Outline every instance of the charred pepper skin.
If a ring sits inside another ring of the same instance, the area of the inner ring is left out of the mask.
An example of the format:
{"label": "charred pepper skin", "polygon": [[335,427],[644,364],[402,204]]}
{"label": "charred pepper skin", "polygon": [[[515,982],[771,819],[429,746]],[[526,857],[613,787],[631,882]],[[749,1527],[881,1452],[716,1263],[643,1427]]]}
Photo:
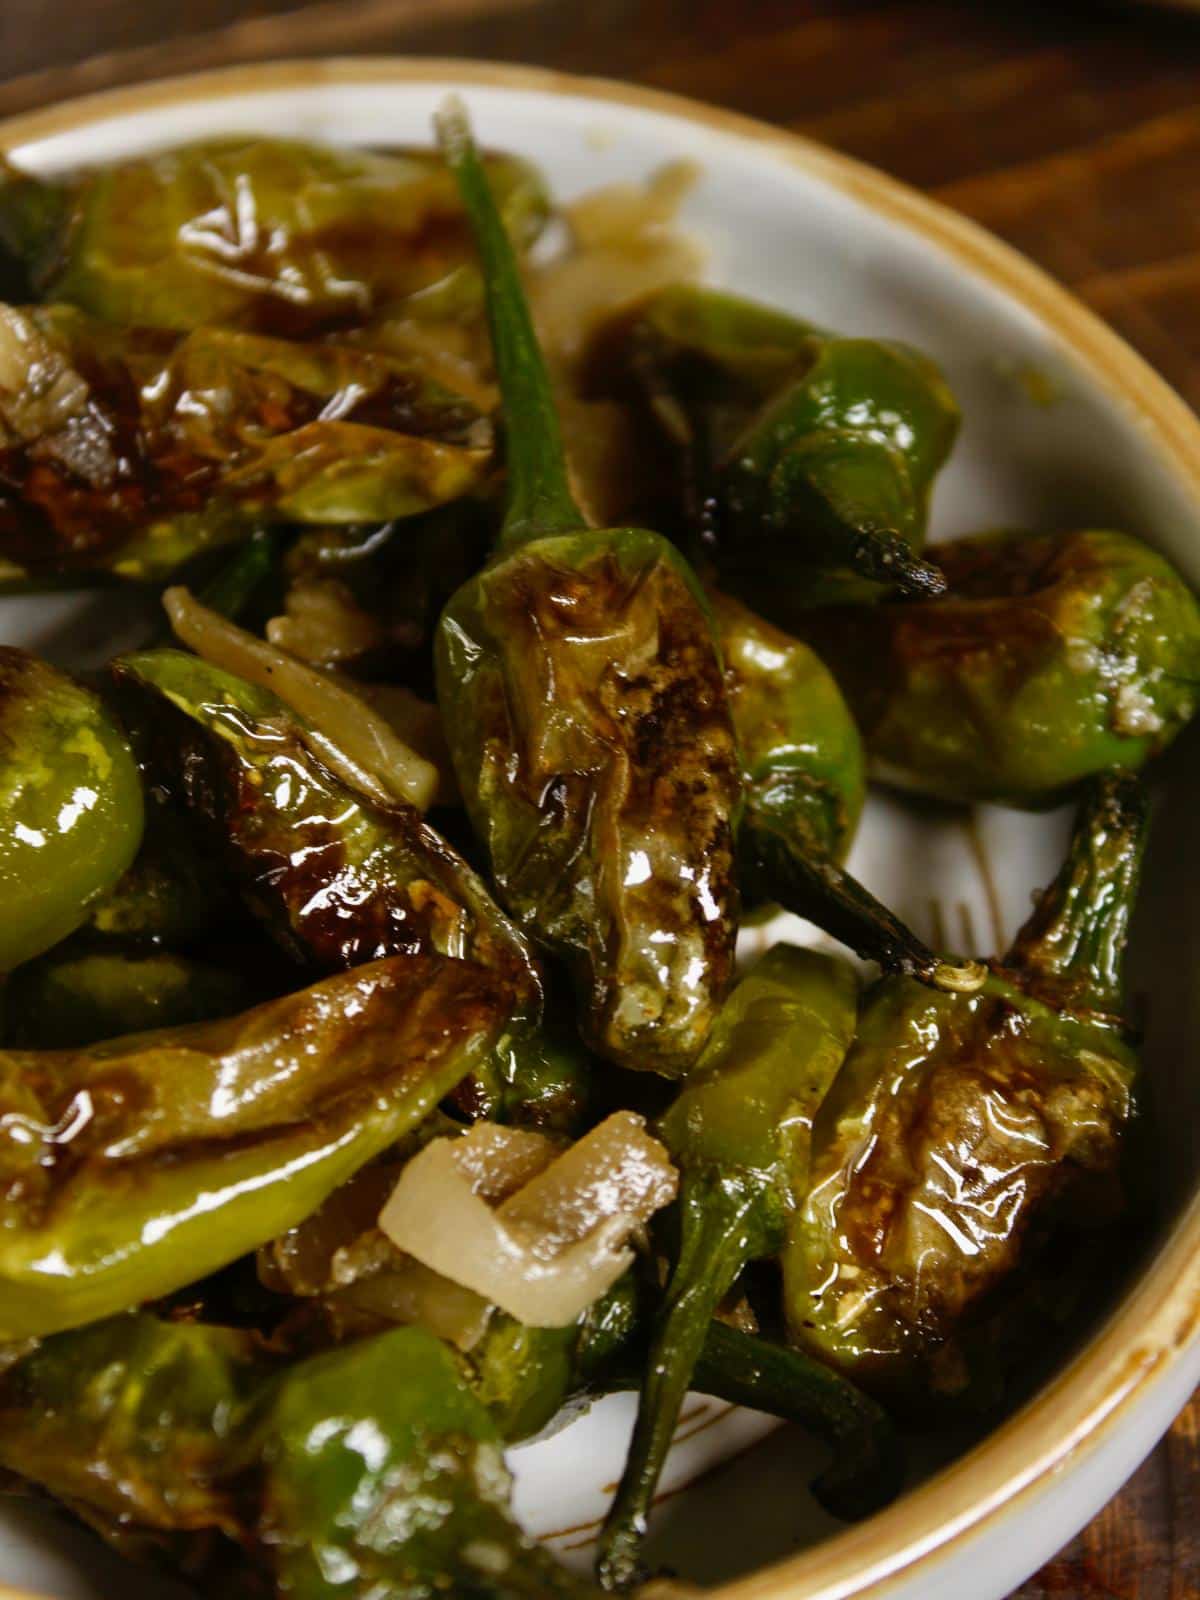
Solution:
{"label": "charred pepper skin", "polygon": [[[417,296],[416,313],[448,315],[478,307],[479,291],[469,229],[454,187],[438,158],[428,150],[373,152],[281,139],[231,138],[201,141],[52,179],[40,180],[8,167],[0,184],[0,242],[25,266],[36,298],[64,300],[110,322],[187,331],[201,324],[218,324],[295,339],[356,327],[406,309]],[[533,243],[549,214],[549,198],[535,169],[513,157],[488,155],[484,161],[518,248]]]}
{"label": "charred pepper skin", "polygon": [[476,231],[483,260],[491,332],[504,399],[509,476],[507,516],[492,561],[446,606],[437,641],[437,691],[465,804],[488,851],[500,898],[521,926],[572,968],[590,1045],[610,1060],[673,1077],[685,1073],[701,1050],[732,970],[737,900],[732,854],[741,780],[712,623],[698,582],[681,556],[660,535],[641,529],[590,530],[570,494],[552,394],[509,246],[464,122],[452,116],[443,124],[442,141]]}
{"label": "charred pepper skin", "polygon": [[946,586],[936,567],[921,559],[931,487],[953,444],[960,420],[957,405],[934,362],[900,342],[846,338],[722,291],[681,284],[657,293],[603,335],[590,361],[592,387],[630,397],[664,438],[694,524],[702,524],[725,584],[739,591],[768,565],[777,584],[783,569],[790,597],[804,606],[870,600],[892,589],[920,598],[939,593]]}
{"label": "charred pepper skin", "polygon": [[833,669],[860,725],[876,775],[953,800],[993,802],[1032,809],[1053,803],[1087,777],[1110,768],[1136,770],[1168,745],[1193,715],[1200,700],[1200,605],[1181,577],[1164,558],[1132,536],[1103,529],[1062,534],[989,533],[940,545],[932,552],[949,582],[950,594],[925,606],[891,602],[878,608],[814,613],[796,623]]}
{"label": "charred pepper skin", "polygon": [[412,517],[478,488],[491,465],[491,424],[468,399],[431,380],[415,362],[348,340],[310,345],[204,325],[184,334],[103,324],[69,305],[0,309],[0,588],[92,576],[147,582],[164,579],[185,561],[274,523],[343,524]]}
{"label": "charred pepper skin", "polygon": [[780,944],[767,953],[731,992],[695,1070],[656,1128],[680,1172],[678,1207],[679,1243],[662,1305],[653,1323],[636,1425],[625,1469],[601,1535],[597,1572],[604,1588],[624,1591],[644,1576],[640,1552],[658,1480],[713,1313],[747,1262],[779,1253],[797,1192],[805,1186],[813,1118],[854,1037],[858,985],[849,966],[830,957]]}
{"label": "charred pepper skin", "polygon": [[156,758],[163,776],[220,843],[249,903],[288,955],[315,970],[333,971],[390,955],[435,953],[475,960],[503,977],[523,1013],[537,1016],[541,994],[539,972],[523,937],[491,900],[481,880],[414,808],[398,800],[386,808],[361,795],[327,769],[305,744],[303,720],[273,695],[197,657],[176,650],[156,650],[123,657],[116,665],[118,678],[165,702],[163,732]]}
{"label": "charred pepper skin", "polygon": [[91,1321],[173,1290],[235,1259],[302,1220],[340,1183],[420,1121],[491,1050],[511,1004],[510,992],[495,977],[468,963],[414,956],[371,964],[230,1019],[135,1035],[75,1051],[0,1050],[0,1104],[5,1126],[25,1130],[0,1152],[0,1339],[21,1340]]}
{"label": "charred pepper skin", "polygon": [[985,985],[972,995],[938,994],[902,978],[884,978],[865,999],[857,1038],[822,1108],[807,1197],[797,1212],[783,1257],[785,1302],[791,1336],[799,1346],[874,1390],[902,1397],[955,1386],[962,1363],[954,1338],[965,1313],[1014,1269],[1032,1224],[1058,1194],[1086,1182],[1104,1183],[1114,1169],[1122,1130],[1133,1114],[1138,1062],[1122,1013],[1121,965],[1144,845],[1147,806],[1135,777],[1124,775],[1096,780],[1082,806],[1067,861],[1006,955],[993,963]]}
{"label": "charred pepper skin", "polygon": [[86,919],[93,903],[111,889],[130,865],[141,842],[144,818],[142,786],[134,758],[124,733],[95,695],[26,651],[0,645],[0,899],[5,907],[0,923],[0,974],[56,944]]}

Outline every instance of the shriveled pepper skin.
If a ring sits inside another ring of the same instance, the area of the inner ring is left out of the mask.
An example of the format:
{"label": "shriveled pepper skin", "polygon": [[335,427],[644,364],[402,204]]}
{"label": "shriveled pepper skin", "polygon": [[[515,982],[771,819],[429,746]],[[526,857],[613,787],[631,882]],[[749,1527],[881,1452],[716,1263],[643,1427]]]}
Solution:
{"label": "shriveled pepper skin", "polygon": [[737,904],[732,854],[741,780],[711,619],[696,579],[681,556],[660,535],[641,529],[590,530],[571,495],[553,397],[510,247],[465,123],[450,114],[438,129],[475,229],[483,262],[490,330],[504,402],[508,466],[507,513],[492,561],[448,603],[439,631],[436,664],[439,701],[465,804],[487,848],[501,899],[522,926],[572,967],[589,1041],[601,1054],[631,1067],[679,1076],[699,1054],[732,971]]}
{"label": "shriveled pepper skin", "polygon": [[95,695],[24,650],[0,645],[0,972],[5,972],[52,946],[86,919],[91,904],[118,881],[135,856],[142,836],[144,811],[141,781],[127,738]]}
{"label": "shriveled pepper skin", "polygon": [[1172,740],[1195,712],[1200,684],[1200,605],[1181,577],[1163,557],[1133,537],[1116,531],[1088,530],[1064,534],[992,533],[941,544],[932,552],[951,586],[946,598],[920,606],[897,602],[870,609],[813,613],[802,622],[804,633],[835,672],[860,725],[877,775],[947,798],[1034,807],[1052,803],[1078,781],[1108,768],[1137,769]]}
{"label": "shriveled pepper skin", "polygon": [[637,1421],[626,1466],[601,1537],[598,1570],[605,1588],[626,1589],[641,1576],[640,1550],[655,1489],[712,1316],[746,1262],[778,1253],[798,1194],[806,1185],[812,1122],[854,1036],[858,984],[847,964],[819,953],[781,944],[774,946],[733,989],[720,1014],[700,1061],[656,1128],[680,1172],[678,1207],[679,1243],[661,1307],[653,1323]]}
{"label": "shriveled pepper skin", "polygon": [[307,345],[204,325],[184,335],[101,323],[71,306],[59,304],[22,309],[0,305],[0,584],[11,586],[97,573],[140,581],[160,580],[197,553],[239,539],[266,523],[357,523],[409,517],[452,500],[479,485],[492,460],[490,423],[470,401],[432,381],[411,361],[349,341]]}
{"label": "shriveled pepper skin", "polygon": [[163,650],[131,654],[116,663],[120,680],[140,686],[178,712],[164,722],[156,760],[195,816],[207,822],[252,907],[288,954],[317,970],[331,971],[389,955],[433,952],[477,961],[502,975],[525,1011],[537,1012],[541,980],[523,937],[495,905],[471,868],[412,807],[398,800],[390,807],[374,804],[329,771],[304,743],[304,721],[270,693],[183,651]]}
{"label": "shriveled pepper skin", "polygon": [[[602,335],[589,364],[592,387],[631,399],[664,441],[692,520],[705,525],[708,541],[726,583],[738,590],[769,568],[772,584],[786,588],[794,603],[808,605],[876,598],[889,586],[920,596],[945,587],[936,569],[915,556],[924,541],[931,485],[950,452],[958,427],[958,408],[934,362],[909,346],[892,341],[845,338],[737,296],[692,284],[660,290]],[[766,611],[770,584],[755,601]]]}
{"label": "shriveled pepper skin", "polygon": [[[298,338],[357,325],[398,310],[413,297],[444,314],[479,302],[468,227],[452,181],[430,150],[374,152],[281,139],[229,138],[201,141],[44,181],[10,169],[0,188],[0,241],[26,265],[37,297],[63,299],[111,322],[187,330],[204,323],[218,323]],[[549,213],[546,191],[534,169],[513,157],[485,158],[509,227],[520,246],[533,241]]]}
{"label": "shriveled pepper skin", "polygon": [[21,1339],[88,1322],[192,1282],[299,1222],[338,1184],[423,1118],[490,1049],[512,1001],[505,986],[478,967],[437,957],[412,957],[371,964],[230,1019],[135,1035],[75,1051],[0,1050],[0,1119],[8,1133],[0,1152],[0,1338]]}
{"label": "shriveled pepper skin", "polygon": [[962,1366],[953,1339],[963,1315],[1017,1264],[1032,1225],[1058,1193],[1087,1181],[1102,1183],[1115,1165],[1120,1134],[1133,1112],[1138,1061],[1122,1020],[1121,962],[1144,842],[1145,804],[1133,777],[1098,781],[1082,808],[1068,861],[1011,947],[974,995],[937,994],[901,978],[884,978],[867,996],[855,1042],[821,1110],[815,1135],[811,1181],[783,1257],[786,1311],[793,1340],[871,1388],[921,1393],[923,1384],[953,1388]]}

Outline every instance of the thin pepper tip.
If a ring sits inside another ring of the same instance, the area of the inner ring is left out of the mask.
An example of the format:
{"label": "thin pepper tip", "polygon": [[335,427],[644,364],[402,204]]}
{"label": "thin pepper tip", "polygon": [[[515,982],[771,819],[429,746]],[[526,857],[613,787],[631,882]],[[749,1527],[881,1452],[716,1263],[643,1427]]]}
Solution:
{"label": "thin pepper tip", "polygon": [[943,960],[938,963],[932,975],[933,985],[947,993],[972,994],[981,989],[987,979],[987,966],[983,963],[972,959],[958,964]]}
{"label": "thin pepper tip", "polygon": [[433,123],[437,142],[448,163],[452,165],[461,160],[473,143],[469,116],[465,102],[457,92],[451,92],[445,96],[433,114]]}

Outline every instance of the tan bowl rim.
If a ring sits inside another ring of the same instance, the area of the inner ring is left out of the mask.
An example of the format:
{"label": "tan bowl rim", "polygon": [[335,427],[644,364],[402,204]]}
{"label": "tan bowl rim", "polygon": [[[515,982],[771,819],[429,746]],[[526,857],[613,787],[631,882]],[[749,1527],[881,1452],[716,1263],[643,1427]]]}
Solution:
{"label": "tan bowl rim", "polygon": [[[1187,405],[1123,340],[1038,267],[978,226],[881,172],[795,134],[667,92],[531,67],[452,58],[365,57],[271,62],[193,74],[92,94],[0,122],[0,148],[8,150],[104,119],[142,112],[184,100],[332,85],[443,82],[592,99],[660,113],[749,141],[926,238],[965,269],[1033,310],[1094,381],[1156,444],[1166,470],[1187,486],[1200,516],[1200,422]],[[1031,1402],[957,1461],[868,1521],[711,1593],[721,1600],[845,1600],[870,1590],[871,1600],[880,1600],[900,1582],[914,1579],[1002,1518],[1024,1513],[1048,1480],[1093,1454],[1200,1335],[1200,1194],[1199,1190],[1133,1289],[1081,1353]],[[47,1600],[29,1591],[0,1587],[0,1600]]]}

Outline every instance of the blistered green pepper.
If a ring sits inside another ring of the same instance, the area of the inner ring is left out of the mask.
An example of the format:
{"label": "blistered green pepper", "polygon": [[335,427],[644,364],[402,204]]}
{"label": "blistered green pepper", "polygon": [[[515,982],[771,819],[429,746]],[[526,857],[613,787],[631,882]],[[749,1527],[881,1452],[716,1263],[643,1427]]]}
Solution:
{"label": "blistered green pepper", "polygon": [[858,721],[879,776],[947,798],[1029,806],[1049,804],[1081,779],[1110,767],[1137,769],[1172,740],[1195,712],[1200,684],[1200,605],[1169,562],[1135,538],[1107,530],[1059,535],[1001,532],[954,541],[933,551],[951,586],[949,596],[933,603],[814,613],[803,621],[805,633],[835,672]]}
{"label": "blistered green pepper", "polygon": [[721,291],[683,284],[658,292],[603,337],[604,353],[593,360],[601,387],[616,387],[646,410],[669,444],[692,516],[703,520],[717,564],[731,582],[769,570],[772,582],[808,604],[875,597],[883,586],[918,596],[936,594],[946,586],[937,569],[917,556],[924,539],[931,485],[952,447],[959,421],[958,407],[933,361],[900,342],[843,337]]}
{"label": "blistered green pepper", "polygon": [[0,1157],[0,1338],[22,1339],[99,1318],[199,1278],[300,1221],[339,1183],[423,1118],[491,1048],[511,1002],[506,986],[475,965],[432,957],[407,957],[368,965],[230,1019],[132,1036],[76,1051],[0,1050],[0,1121],[7,1131]]}
{"label": "blistered green pepper", "polygon": [[84,1046],[124,1034],[209,1020],[243,1011],[262,995],[249,975],[229,966],[159,950],[140,952],[88,948],[74,941],[50,951],[13,975],[5,995],[3,1035],[6,1045],[39,1049],[57,1049]]}
{"label": "blistered green pepper", "polygon": [[744,807],[739,830],[739,878],[748,901],[773,901],[818,925],[864,958],[943,986],[968,986],[978,978],[971,965],[955,967],[938,956],[840,864],[852,838],[865,796],[864,758],[858,730],[832,675],[809,646],[777,629],[731,597],[714,591],[711,597],[720,632],[730,704],[743,767]]}
{"label": "blistered green pepper", "polygon": [[720,1014],[698,1066],[656,1128],[679,1171],[678,1244],[663,1303],[653,1325],[637,1421],[625,1468],[601,1536],[598,1572],[606,1588],[626,1589],[642,1575],[640,1550],[657,1483],[712,1315],[746,1263],[780,1251],[797,1193],[805,1188],[812,1121],[854,1035],[858,986],[849,966],[830,957],[783,944],[774,946],[735,987]]}
{"label": "blistered green pepper", "polygon": [[921,1377],[947,1389],[962,1380],[954,1333],[965,1312],[1012,1271],[1036,1220],[1056,1195],[1089,1182],[1111,1191],[1120,1133],[1132,1113],[1137,1060],[1123,1016],[1122,963],[1144,841],[1147,807],[1135,777],[1097,779],[1081,809],[1067,860],[1006,955],[994,962],[984,987],[972,995],[939,994],[903,978],[886,977],[867,996],[856,1040],[820,1112],[807,1197],[795,1216],[783,1263],[790,1334],[799,1345],[873,1387],[910,1390]]}
{"label": "blistered green pepper", "polygon": [[[430,150],[371,152],[291,140],[252,138],[206,140],[53,179],[38,179],[10,169],[0,188],[0,242],[26,266],[37,298],[65,300],[114,323],[188,330],[200,324],[219,323],[296,337],[362,324],[407,307],[449,314],[477,305],[479,293],[468,226],[452,181]],[[509,230],[522,248],[536,238],[550,210],[545,188],[533,167],[512,157],[488,156],[485,161]]]}
{"label": "blistered green pepper", "polygon": [[0,1463],[57,1495],[125,1549],[139,1534],[194,1579],[226,1582],[240,1546],[244,1573],[297,1600],[450,1594],[468,1600],[545,1600],[593,1593],[520,1532],[508,1515],[508,1478],[495,1425],[448,1349],[422,1329],[399,1329],[284,1367],[252,1335],[221,1327],[168,1323],[143,1315],[119,1317],[49,1340],[0,1379]]}
{"label": "blistered green pepper", "polygon": [[137,853],[143,827],[143,798],[139,773],[125,736],[96,696],[37,658],[18,648],[0,646],[0,905],[0,974],[55,944],[86,919],[92,903],[119,880]]}
{"label": "blistered green pepper", "polygon": [[429,952],[473,959],[503,975],[524,1012],[537,1014],[541,982],[523,937],[491,900],[481,880],[414,808],[397,799],[386,807],[366,798],[330,771],[305,743],[306,722],[271,693],[192,655],[171,649],[126,655],[115,666],[121,682],[138,684],[179,713],[165,717],[154,766],[217,840],[249,902],[284,949],[301,962],[320,970],[333,970],[391,954]]}
{"label": "blistered green pepper", "polygon": [[490,424],[467,399],[430,380],[412,363],[378,350],[344,343],[301,344],[205,326],[184,335],[109,326],[66,304],[22,309],[0,306],[0,585],[97,572],[143,581],[160,580],[201,551],[244,537],[264,522],[359,523],[414,515],[464,494],[480,482],[490,463]]}
{"label": "blistered green pepper", "polygon": [[501,899],[519,923],[572,966],[589,1041],[601,1054],[630,1066],[674,1076],[686,1071],[703,1045],[732,969],[736,911],[732,840],[741,786],[712,622],[696,580],[683,558],[661,536],[641,529],[590,530],[571,497],[551,390],[509,245],[465,123],[443,118],[442,141],[474,225],[483,261],[491,331],[504,400],[508,464],[508,509],[493,559],[446,606],[437,641],[437,692],[465,804],[487,849]]}

